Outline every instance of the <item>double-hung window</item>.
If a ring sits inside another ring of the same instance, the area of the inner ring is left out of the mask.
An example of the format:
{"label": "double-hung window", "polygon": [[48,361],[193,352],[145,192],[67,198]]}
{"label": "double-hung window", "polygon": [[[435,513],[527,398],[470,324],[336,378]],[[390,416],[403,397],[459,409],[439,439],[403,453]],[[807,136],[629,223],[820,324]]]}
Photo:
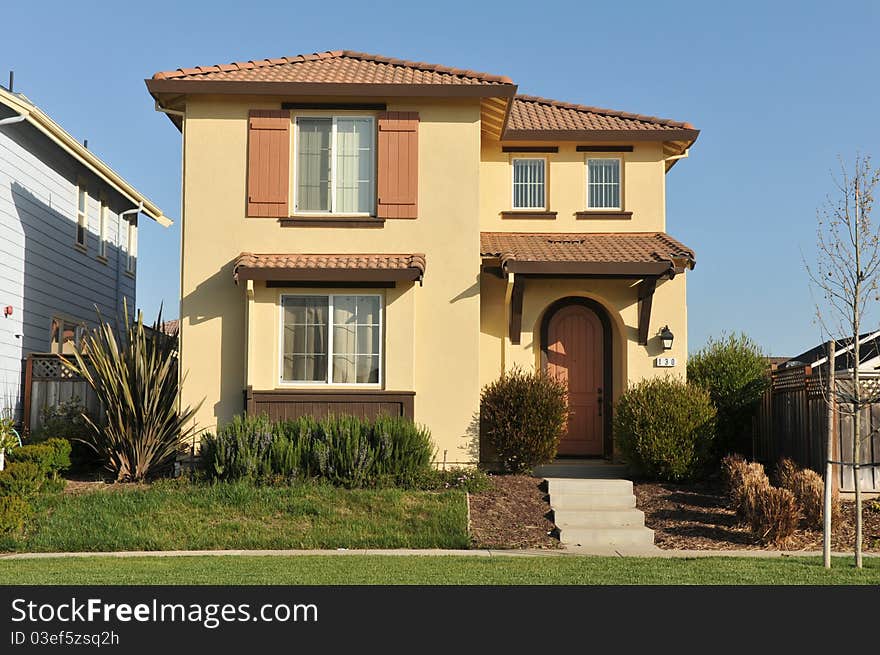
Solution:
{"label": "double-hung window", "polygon": [[546,210],[546,160],[542,158],[513,158],[512,163],[512,210]]}
{"label": "double-hung window", "polygon": [[381,295],[283,295],[281,301],[281,382],[303,384],[378,385],[381,379],[382,307]]}
{"label": "double-hung window", "polygon": [[590,158],[587,163],[587,209],[596,209],[618,210],[622,209],[621,198],[621,158]]}
{"label": "double-hung window", "polygon": [[87,243],[87,234],[88,224],[87,209],[88,195],[85,186],[81,182],[77,189],[77,213],[76,236],[76,244],[82,247],[86,247]]}
{"label": "double-hung window", "polygon": [[99,233],[98,256],[103,259],[107,259],[108,222],[108,208],[105,198],[102,197],[100,207],[99,222]]}
{"label": "double-hung window", "polygon": [[126,271],[133,274],[135,271],[137,256],[137,219],[135,215],[128,219],[126,228],[127,232],[126,239]]}
{"label": "double-hung window", "polygon": [[375,214],[375,126],[373,117],[296,117],[295,176],[295,212],[368,215]]}

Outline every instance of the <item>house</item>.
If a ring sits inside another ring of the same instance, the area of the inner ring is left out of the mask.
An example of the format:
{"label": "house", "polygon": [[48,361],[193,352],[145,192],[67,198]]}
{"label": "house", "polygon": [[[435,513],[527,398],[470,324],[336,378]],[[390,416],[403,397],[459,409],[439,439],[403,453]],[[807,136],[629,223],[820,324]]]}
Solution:
{"label": "house", "polygon": [[197,421],[208,430],[245,410],[281,418],[306,414],[391,412],[409,416],[431,428],[440,461],[463,464],[477,459],[480,388],[513,366],[540,367],[568,381],[573,412],[561,455],[611,456],[611,405],[632,380],[685,371],[687,347],[686,272],[694,267],[695,253],[666,233],[665,175],[689,150],[699,133],[691,124],[522,95],[508,77],[348,51],[333,52],[157,72],[146,84],[157,106],[183,134],[183,193],[180,330],[184,404],[203,402]]}
{"label": "house", "polygon": [[110,321],[121,315],[124,299],[130,308],[135,308],[137,261],[137,226],[140,213],[165,226],[171,224],[162,211],[22,94],[0,87],[0,288],[0,398],[0,410],[12,410],[21,417],[22,360],[31,353],[70,352],[86,327],[96,322],[95,307]]}
{"label": "house", "polygon": [[[778,369],[801,368],[808,366],[815,370],[828,371],[828,346],[827,342],[818,345],[794,357],[788,359],[778,365]],[[859,340],[859,370],[872,372],[880,370],[880,330],[861,334]],[[854,367],[854,339],[850,337],[835,340],[835,371],[852,371]]]}

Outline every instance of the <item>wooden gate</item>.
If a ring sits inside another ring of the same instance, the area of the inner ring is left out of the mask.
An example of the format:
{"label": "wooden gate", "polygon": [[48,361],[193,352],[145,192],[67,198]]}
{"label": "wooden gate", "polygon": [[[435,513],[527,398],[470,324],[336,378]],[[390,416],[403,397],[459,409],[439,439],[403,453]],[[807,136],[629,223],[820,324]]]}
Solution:
{"label": "wooden gate", "polygon": [[97,416],[101,410],[97,397],[84,379],[71,373],[61,362],[57,354],[46,354],[32,353],[26,359],[23,409],[22,420],[25,435],[40,429],[43,409],[75,399],[93,416]]}

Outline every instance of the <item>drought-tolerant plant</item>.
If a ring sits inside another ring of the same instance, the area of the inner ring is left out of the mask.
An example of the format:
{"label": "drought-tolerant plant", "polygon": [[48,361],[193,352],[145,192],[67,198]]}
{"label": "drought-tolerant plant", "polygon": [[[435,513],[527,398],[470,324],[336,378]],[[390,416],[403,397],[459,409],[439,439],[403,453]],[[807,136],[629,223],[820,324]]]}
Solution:
{"label": "drought-tolerant plant", "polygon": [[773,487],[768,484],[759,489],[756,499],[756,510],[751,517],[750,524],[752,532],[764,542],[781,548],[785,547],[789,539],[797,529],[800,519],[800,514],[794,494],[786,489]]}
{"label": "drought-tolerant plant", "polygon": [[[780,463],[779,472],[779,484],[793,493],[802,516],[804,524],[811,529],[819,530],[823,529],[824,509],[824,483],[822,477],[810,469],[802,469],[789,459],[785,459]],[[837,524],[842,516],[842,510],[839,493],[835,488],[832,492],[831,507],[831,516],[832,524]],[[784,467],[786,475],[781,475]]]}
{"label": "drought-tolerant plant", "polygon": [[[83,339],[82,350],[74,350],[73,360],[62,357],[62,362],[73,372],[83,378],[94,391],[104,409],[104,418],[100,423],[91,417],[83,417],[91,429],[86,442],[104,458],[117,481],[138,481],[169,470],[196,430],[193,419],[199,407],[180,408],[178,402],[178,366],[175,340],[156,338],[147,332],[140,311],[135,321],[129,320],[128,303],[124,303],[122,320],[126,326],[121,334],[98,313],[98,327],[88,332]],[[153,328],[153,334],[159,333],[161,310]]]}
{"label": "drought-tolerant plant", "polygon": [[203,433],[201,452],[204,469],[209,478],[229,480],[246,479],[270,481],[315,478],[345,487],[364,487],[385,484],[415,486],[432,464],[433,448],[428,430],[402,417],[380,416],[372,421],[350,416],[330,416],[320,421],[308,416],[292,420],[273,422],[265,415],[253,416],[241,415],[221,427],[217,434]]}
{"label": "drought-tolerant plant", "polygon": [[514,368],[482,389],[480,407],[480,434],[496,452],[506,470],[517,473],[527,472],[537,465],[549,462],[555,457],[560,440],[566,429],[569,413],[566,384],[542,372],[535,372]]}
{"label": "drought-tolerant plant", "polygon": [[663,377],[643,380],[634,385],[622,395],[617,404],[613,421],[615,441],[628,461],[639,473],[649,478],[670,481],[679,481],[693,478],[704,470],[713,444],[715,419],[716,413],[708,394],[703,388],[688,384],[674,377]]}
{"label": "drought-tolerant plant", "polygon": [[778,461],[776,468],[776,480],[777,486],[791,490],[793,489],[794,479],[800,468],[794,461],[787,457],[783,457]]}
{"label": "drought-tolerant plant", "polygon": [[750,432],[751,420],[755,406],[769,383],[769,369],[760,347],[746,335],[742,334],[723,334],[718,340],[710,338],[704,347],[688,359],[687,370],[688,381],[706,388],[717,410],[717,435],[715,447],[716,456],[720,457],[731,452],[751,452]]}

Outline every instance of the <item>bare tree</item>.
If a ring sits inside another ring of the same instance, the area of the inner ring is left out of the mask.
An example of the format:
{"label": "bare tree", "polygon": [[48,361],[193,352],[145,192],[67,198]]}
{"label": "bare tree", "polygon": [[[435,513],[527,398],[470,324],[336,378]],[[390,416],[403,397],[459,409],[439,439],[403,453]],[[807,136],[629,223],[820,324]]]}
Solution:
{"label": "bare tree", "polygon": [[[855,565],[862,568],[862,505],[860,477],[862,443],[870,434],[862,435],[861,410],[879,400],[876,385],[866,385],[861,371],[860,335],[863,321],[878,300],[880,285],[880,226],[873,222],[871,216],[875,189],[880,179],[880,170],[872,166],[870,157],[857,155],[851,173],[841,159],[840,174],[834,177],[835,192],[818,211],[817,248],[817,261],[814,266],[806,265],[810,279],[822,296],[822,303],[817,305],[817,318],[824,332],[833,339],[843,338],[851,343],[852,375],[850,384],[836,383],[831,401],[852,420],[853,434],[853,472],[856,508]],[[826,486],[832,483],[826,474]],[[829,361],[829,367],[835,367],[834,361]]]}

